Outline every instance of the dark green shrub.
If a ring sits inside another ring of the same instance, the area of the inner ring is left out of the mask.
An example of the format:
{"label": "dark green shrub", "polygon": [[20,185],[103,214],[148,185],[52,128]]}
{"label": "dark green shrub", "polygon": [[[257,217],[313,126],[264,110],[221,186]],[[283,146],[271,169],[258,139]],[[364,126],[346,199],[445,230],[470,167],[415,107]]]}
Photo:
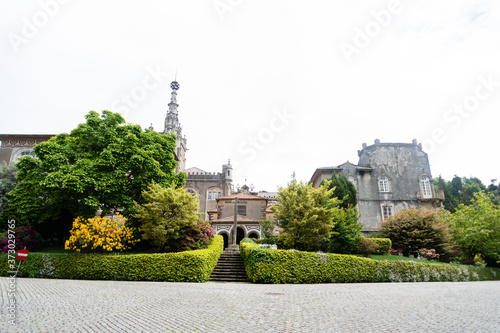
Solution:
{"label": "dark green shrub", "polygon": [[358,224],[359,216],[358,211],[353,207],[346,208],[336,209],[334,218],[335,224],[332,230],[332,235],[328,244],[328,252],[343,254],[351,254],[356,253],[358,243],[363,239],[363,235],[361,232],[363,225]]}
{"label": "dark green shrub", "polygon": [[[55,254],[31,253],[21,266],[18,276],[25,277],[53,277],[65,279],[119,280],[144,281],[198,282],[204,282],[208,280],[223,250],[223,236],[215,236],[207,249],[174,253],[148,254],[136,254],[132,255],[122,254]],[[0,269],[0,275],[7,276],[7,265],[3,265]]]}

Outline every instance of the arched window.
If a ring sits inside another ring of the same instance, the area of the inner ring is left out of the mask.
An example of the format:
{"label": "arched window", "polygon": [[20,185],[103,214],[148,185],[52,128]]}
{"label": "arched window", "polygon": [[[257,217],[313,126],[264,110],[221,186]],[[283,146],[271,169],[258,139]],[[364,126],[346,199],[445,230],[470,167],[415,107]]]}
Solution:
{"label": "arched window", "polygon": [[35,153],[31,151],[23,151],[22,153],[21,151],[20,157],[29,156],[36,157]]}
{"label": "arched window", "polygon": [[186,192],[187,192],[193,195],[197,195],[199,194],[197,190],[198,189],[196,189],[193,187],[190,186],[185,188]]}
{"label": "arched window", "polygon": [[424,175],[420,177],[420,188],[423,198],[431,198],[432,196],[432,190],[429,177],[425,175]]}
{"label": "arched window", "polygon": [[389,179],[385,176],[380,176],[378,180],[379,192],[390,192]]}
{"label": "arched window", "polygon": [[219,188],[209,188],[207,196],[208,200],[215,200],[220,197],[222,196],[222,190]]}

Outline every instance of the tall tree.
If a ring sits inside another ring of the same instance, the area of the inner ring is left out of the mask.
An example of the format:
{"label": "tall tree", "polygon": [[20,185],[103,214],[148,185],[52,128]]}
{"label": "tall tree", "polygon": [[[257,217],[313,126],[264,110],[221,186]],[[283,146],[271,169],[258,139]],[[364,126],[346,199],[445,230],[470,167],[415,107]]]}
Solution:
{"label": "tall tree", "polygon": [[17,186],[16,174],[17,170],[14,165],[10,165],[4,162],[5,163],[0,163],[0,215],[8,206],[8,198],[7,194],[13,190]]}
{"label": "tall tree", "polygon": [[452,213],[455,212],[460,204],[468,205],[472,202],[475,193],[486,190],[485,185],[481,181],[481,180],[475,177],[468,178],[455,175],[451,181],[446,181],[441,178],[441,175],[437,180],[438,188],[443,190],[445,196],[445,200],[443,204],[444,208]]}
{"label": "tall tree", "polygon": [[104,214],[116,210],[121,210],[124,216],[129,217],[135,213],[134,201],[143,202],[142,193],[152,181],[166,187],[172,183],[183,184],[185,174],[176,174],[174,154],[176,136],[163,135],[153,131],[141,129],[139,125],[127,124],[119,114],[104,110],[101,115],[91,110],[86,116],[86,122],[77,126],[70,134],[60,134],[33,147],[37,158],[23,156],[17,164],[19,184],[12,193],[11,205],[17,217],[27,224],[42,224],[41,231],[47,233],[54,233],[60,238],[69,232],[72,222],[77,216],[92,217],[99,208]]}
{"label": "tall tree", "polygon": [[[355,186],[343,175],[334,173],[329,180],[330,182],[328,189],[333,189],[332,196],[334,198],[336,198],[342,201],[339,205],[343,208],[355,207],[357,203],[357,192]],[[323,180],[321,184],[324,184],[325,180]]]}
{"label": "tall tree", "polygon": [[441,213],[445,216],[447,222],[450,226],[454,241],[462,248],[470,259],[474,259],[475,255],[480,255],[486,260],[489,265],[497,265],[500,260],[500,208],[492,203],[491,197],[484,192],[481,191],[474,194],[474,197],[470,205],[460,204],[458,208],[453,214],[446,212]]}
{"label": "tall tree", "polygon": [[292,180],[286,188],[279,187],[278,202],[270,208],[276,216],[280,227],[283,228],[279,235],[286,247],[293,247],[300,250],[306,250],[310,251],[319,249],[331,236],[331,231],[334,225],[333,218],[339,202],[336,198],[331,198],[333,190],[328,190],[329,180],[319,187],[319,189],[314,189],[311,184],[306,184]]}
{"label": "tall tree", "polygon": [[498,185],[494,184],[497,182],[497,179],[492,179],[490,184],[487,189],[487,193],[491,194],[492,196],[492,200],[496,205],[500,205],[500,184]]}

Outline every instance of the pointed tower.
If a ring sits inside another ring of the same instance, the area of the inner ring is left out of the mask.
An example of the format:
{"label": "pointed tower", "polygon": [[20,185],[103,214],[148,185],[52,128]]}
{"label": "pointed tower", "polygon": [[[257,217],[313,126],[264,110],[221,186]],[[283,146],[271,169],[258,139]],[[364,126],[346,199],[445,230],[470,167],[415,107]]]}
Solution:
{"label": "pointed tower", "polygon": [[182,136],[182,128],[179,122],[178,117],[178,113],[177,92],[179,88],[179,83],[176,81],[172,81],[171,86],[172,90],[170,103],[168,104],[169,108],[165,121],[164,134],[169,134],[173,133],[177,136],[175,152],[174,153],[176,161],[177,161],[176,172],[183,172],[185,169],[186,140],[186,138]]}

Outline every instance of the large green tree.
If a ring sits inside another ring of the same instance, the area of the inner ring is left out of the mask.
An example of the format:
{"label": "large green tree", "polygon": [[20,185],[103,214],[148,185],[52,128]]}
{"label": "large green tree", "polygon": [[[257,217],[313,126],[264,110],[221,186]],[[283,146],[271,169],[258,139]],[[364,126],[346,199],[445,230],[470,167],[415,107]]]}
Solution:
{"label": "large green tree", "polygon": [[444,190],[445,198],[443,205],[445,209],[453,213],[457,209],[460,204],[468,205],[472,202],[475,193],[486,190],[486,187],[481,180],[475,177],[460,177],[456,175],[451,181],[446,181],[441,176],[433,182],[437,185],[438,189]]}
{"label": "large green tree", "polygon": [[280,187],[277,202],[271,209],[278,219],[278,225],[284,229],[280,232],[279,237],[283,242],[286,247],[292,247],[301,250],[313,251],[321,248],[331,235],[331,232],[334,225],[333,219],[339,202],[336,198],[331,198],[333,190],[328,190],[329,180],[318,189],[314,189],[311,184],[306,184],[292,180],[286,188]]}
{"label": "large green tree", "polygon": [[[329,180],[330,181],[328,189],[333,189],[332,196],[342,201],[339,206],[343,208],[355,207],[357,203],[357,192],[355,186],[343,175],[334,173]],[[325,180],[321,183],[324,184]]]}
{"label": "large green tree", "polygon": [[500,203],[500,184],[498,185],[494,184],[497,182],[497,179],[493,179],[492,178],[491,183],[487,188],[487,193],[491,194],[492,196],[492,201],[497,205],[499,205]]}
{"label": "large green tree", "polygon": [[485,259],[489,265],[496,265],[500,258],[500,207],[494,204],[491,199],[491,196],[482,191],[474,193],[474,197],[470,205],[460,204],[456,211],[452,214],[447,212],[442,213],[450,227],[455,242],[465,253],[472,260],[476,255],[480,255]]}
{"label": "large green tree", "polygon": [[10,192],[15,188],[17,184],[16,175],[17,170],[14,165],[10,165],[4,162],[5,163],[0,163],[0,216],[4,210],[8,207],[8,201],[9,199],[7,195]]}
{"label": "large green tree", "polygon": [[174,158],[175,136],[165,135],[131,124],[126,124],[121,114],[103,111],[101,115],[91,110],[85,117],[87,122],[78,125],[70,134],[60,134],[34,147],[37,158],[23,156],[17,164],[18,170],[18,185],[12,193],[11,206],[14,210],[17,218],[25,224],[41,224],[41,232],[54,233],[59,237],[63,236],[70,230],[73,219],[78,216],[92,217],[99,208],[103,214],[121,209],[124,216],[129,217],[135,212],[134,200],[142,203],[142,193],[152,181],[167,187],[172,183],[183,184],[185,174],[175,174],[176,162]]}

